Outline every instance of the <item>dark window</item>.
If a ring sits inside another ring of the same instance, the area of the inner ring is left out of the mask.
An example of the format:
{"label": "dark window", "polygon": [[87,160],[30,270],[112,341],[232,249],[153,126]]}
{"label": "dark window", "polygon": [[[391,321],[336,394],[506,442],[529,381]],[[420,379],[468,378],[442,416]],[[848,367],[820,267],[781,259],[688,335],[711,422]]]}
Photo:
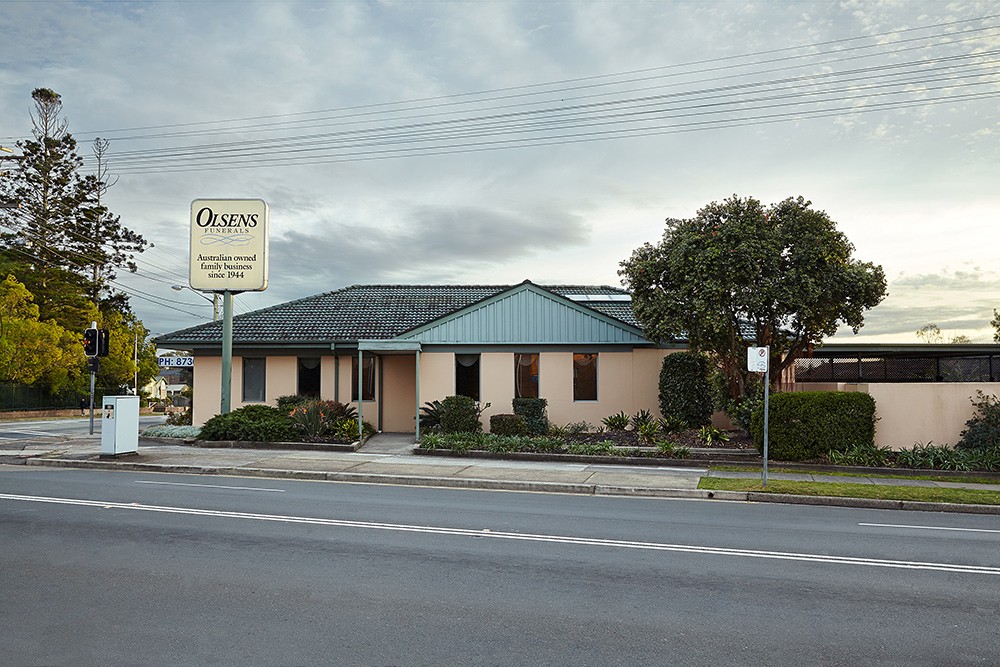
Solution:
{"label": "dark window", "polygon": [[575,401],[589,401],[597,400],[597,354],[573,354],[573,388]]}
{"label": "dark window", "polygon": [[480,400],[480,354],[455,354],[456,365],[455,384],[457,395],[467,396],[477,401]]}
{"label": "dark window", "polygon": [[261,402],[265,401],[266,360],[263,358],[242,358],[242,402]]}
{"label": "dark window", "polygon": [[522,398],[539,398],[539,354],[514,354],[515,388],[515,397]]}
{"label": "dark window", "polygon": [[320,397],[321,372],[321,360],[317,357],[308,357],[306,358],[298,358],[298,379],[297,394],[303,396]]}
{"label": "dark window", "polygon": [[[365,356],[363,359],[363,400],[367,401],[371,401],[375,400],[375,356]],[[356,355],[352,359],[352,401],[358,401],[358,359]]]}

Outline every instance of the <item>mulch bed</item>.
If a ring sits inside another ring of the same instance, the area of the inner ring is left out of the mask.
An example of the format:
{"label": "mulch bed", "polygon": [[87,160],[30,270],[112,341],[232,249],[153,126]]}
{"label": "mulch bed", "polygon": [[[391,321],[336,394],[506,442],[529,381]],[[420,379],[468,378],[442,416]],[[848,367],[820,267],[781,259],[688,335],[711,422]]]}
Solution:
{"label": "mulch bed", "polygon": [[[700,438],[698,429],[690,429],[670,434],[664,438],[677,445],[689,448],[691,450],[685,458],[699,460],[716,460],[726,458],[726,454],[735,454],[742,460],[762,460],[750,438],[740,431],[727,432],[731,438],[727,441],[709,446]],[[596,443],[611,440],[616,446],[628,448],[651,446],[640,442],[638,433],[634,431],[610,430],[598,433],[581,433],[564,436],[569,441],[575,443]]]}

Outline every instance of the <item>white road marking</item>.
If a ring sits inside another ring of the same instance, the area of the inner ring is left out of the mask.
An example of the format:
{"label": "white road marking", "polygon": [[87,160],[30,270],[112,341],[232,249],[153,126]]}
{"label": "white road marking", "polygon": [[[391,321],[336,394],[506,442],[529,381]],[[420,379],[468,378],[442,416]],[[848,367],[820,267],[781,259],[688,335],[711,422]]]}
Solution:
{"label": "white road marking", "polygon": [[928,526],[914,525],[889,524],[873,523],[859,523],[858,526],[871,527],[900,528],[907,529],[935,530],[942,531],[974,532],[989,533],[1000,533],[1000,530],[996,529],[963,528],[959,527]]}
{"label": "white road marking", "polygon": [[787,552],[782,552],[621,540],[567,536],[495,532],[489,529],[467,529],[290,516],[148,505],[62,498],[30,496],[13,494],[0,494],[0,500],[6,500],[176,514],[285,523],[468,537],[540,542],[559,544],[730,556],[751,558],[917,570],[926,570],[957,573],[1000,575],[1000,567],[881,559]]}
{"label": "white road marking", "polygon": [[205,484],[187,483],[152,481],[135,481],[135,483],[140,484],[179,486],[224,489],[244,490],[270,492],[285,492],[284,489],[238,486]]}

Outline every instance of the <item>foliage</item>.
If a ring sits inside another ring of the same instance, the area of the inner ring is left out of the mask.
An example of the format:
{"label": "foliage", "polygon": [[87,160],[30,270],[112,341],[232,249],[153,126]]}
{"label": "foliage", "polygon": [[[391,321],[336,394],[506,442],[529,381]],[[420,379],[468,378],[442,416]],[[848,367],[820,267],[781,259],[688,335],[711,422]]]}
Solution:
{"label": "foliage", "polygon": [[[856,445],[873,446],[876,417],[874,399],[864,392],[795,392],[774,394],[770,401],[769,430],[769,457],[776,460],[793,461],[820,459],[832,451],[844,451]],[[763,408],[753,415],[752,432],[755,444],[760,452],[763,448]]]}
{"label": "foliage", "polygon": [[854,466],[881,467],[886,466],[890,461],[892,453],[888,446],[879,446],[872,443],[858,444],[851,446],[842,451],[830,451],[827,456],[828,460],[835,465]]}
{"label": "foliage", "polygon": [[674,416],[660,418],[659,423],[660,428],[664,434],[668,434],[677,433],[686,429],[687,425],[686,423],[682,418]]}
{"label": "foliage", "polygon": [[512,406],[514,413],[523,417],[530,435],[538,435],[545,434],[548,430],[548,421],[546,412],[547,406],[547,399],[540,398],[515,397],[512,401]]}
{"label": "foliage", "polygon": [[290,411],[289,415],[296,430],[307,440],[314,440],[325,434],[330,428],[330,422],[327,418],[322,402],[314,401],[296,406]]}
{"label": "foliage", "polygon": [[528,435],[527,425],[523,416],[512,414],[495,414],[490,417],[490,432],[496,435],[513,436]]}
{"label": "foliage", "polygon": [[300,395],[294,394],[296,395],[287,395],[281,396],[276,399],[276,407],[281,410],[286,411],[290,413],[296,407],[315,400],[313,397]]}
{"label": "foliage", "polygon": [[229,440],[259,442],[289,442],[298,440],[291,418],[287,413],[275,407],[265,405],[253,404],[242,407],[227,414],[217,415],[208,420],[201,428],[201,439],[211,441]]}
{"label": "foliage", "polygon": [[722,370],[718,369],[710,376],[710,384],[716,409],[723,411],[735,425],[750,435],[752,418],[755,411],[763,409],[764,395],[764,385],[763,376],[757,373],[750,374],[745,378],[743,395],[734,398],[729,391],[729,382]]}
{"label": "foliage", "polygon": [[613,441],[605,440],[594,443],[572,443],[567,445],[566,452],[572,455],[610,455],[614,451],[615,445]]}
{"label": "foliage", "polygon": [[647,243],[634,251],[619,272],[632,295],[632,307],[650,341],[688,340],[690,349],[716,355],[727,380],[730,397],[737,398],[744,394],[746,351],[751,343],[770,346],[771,378],[777,383],[783,369],[814,344],[835,333],[842,322],[856,331],[864,324],[864,313],[885,298],[886,284],[882,267],[852,259],[853,247],[826,213],[811,208],[811,203],[799,196],[768,206],[753,198],[734,197],[707,205],[689,219],[668,219],[662,241],[656,245]]}
{"label": "foliage", "polygon": [[480,420],[481,409],[475,400],[467,396],[456,395],[447,397],[441,402],[440,415],[440,425],[443,432],[447,434],[452,433],[479,433],[482,429],[482,424]]}
{"label": "foliage", "polygon": [[615,431],[623,431],[627,429],[631,421],[629,416],[623,411],[616,414],[610,415],[602,419],[602,423],[608,430]]}
{"label": "foliage", "polygon": [[193,422],[193,418],[192,411],[190,409],[177,412],[174,412],[168,415],[164,423],[165,425],[176,426],[191,426]]}
{"label": "foliage", "polygon": [[663,360],[659,378],[659,400],[660,410],[663,415],[683,422],[685,426],[696,428],[710,421],[713,408],[711,394],[708,381],[708,363],[705,355],[696,352],[686,351],[667,355]]}
{"label": "foliage", "polygon": [[143,431],[142,435],[148,437],[161,437],[185,439],[195,439],[199,437],[201,429],[190,425],[182,425],[162,424],[149,427]]}
{"label": "foliage", "polygon": [[439,429],[441,424],[440,419],[442,404],[440,400],[433,400],[424,404],[420,409],[420,425],[421,431],[429,431]]}
{"label": "foliage", "polygon": [[641,426],[655,422],[650,411],[646,409],[641,409],[634,415],[630,419],[629,423],[633,430],[638,431]]}
{"label": "foliage", "polygon": [[975,415],[966,422],[966,427],[960,435],[960,439],[956,446],[961,449],[981,449],[992,448],[1000,445],[1000,400],[994,395],[986,395],[980,389],[974,398],[969,398],[976,410]]}
{"label": "foliage", "polygon": [[[336,422],[332,427],[332,433],[339,439],[352,442],[358,438],[359,428],[357,416],[342,419]],[[363,438],[368,438],[375,434],[376,430],[374,426],[365,419],[361,426]]]}
{"label": "foliage", "polygon": [[708,424],[701,427],[699,431],[699,437],[705,445],[710,447],[716,444],[729,441],[730,438],[729,434],[711,424]]}
{"label": "foliage", "polygon": [[52,90],[40,88],[31,92],[34,103],[32,138],[16,142],[22,155],[8,177],[0,181],[0,198],[19,201],[20,207],[15,213],[0,212],[4,224],[15,232],[5,235],[6,259],[17,268],[15,273],[35,296],[42,320],[54,319],[70,331],[82,331],[93,319],[95,305],[103,311],[129,312],[127,296],[110,287],[118,269],[136,270],[134,259],[148,244],[142,237],[121,224],[119,217],[111,214],[102,199],[109,187],[105,154],[107,141],[95,140],[97,174],[82,174],[83,160],[77,152],[77,142],[67,130],[67,123],[61,116],[62,98]]}
{"label": "foliage", "polygon": [[564,432],[571,435],[591,432],[595,429],[593,425],[586,421],[581,421],[579,422],[572,422],[563,427]]}
{"label": "foliage", "polygon": [[649,419],[650,420],[638,422],[637,432],[640,443],[645,444],[653,444],[657,439],[661,432],[659,423],[655,420]]}

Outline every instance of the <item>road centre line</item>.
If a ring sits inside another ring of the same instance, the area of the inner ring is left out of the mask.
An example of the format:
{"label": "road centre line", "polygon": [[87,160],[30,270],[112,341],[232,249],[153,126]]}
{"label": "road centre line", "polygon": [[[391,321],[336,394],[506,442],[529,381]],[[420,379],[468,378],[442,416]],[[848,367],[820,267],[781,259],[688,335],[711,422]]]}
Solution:
{"label": "road centre line", "polygon": [[987,529],[969,528],[955,527],[933,526],[908,525],[894,524],[869,523],[858,523],[857,526],[868,527],[878,527],[893,528],[912,529],[931,530],[946,531],[969,532],[992,533],[1000,533],[1000,529]]}
{"label": "road centre line", "polygon": [[151,512],[285,523],[468,537],[540,542],[571,545],[633,549],[819,563],[977,574],[1000,575],[1000,567],[909,561],[742,549],[594,538],[497,532],[486,529],[468,529],[289,516],[148,505],[90,500],[32,496],[0,493],[0,500],[5,500]]}
{"label": "road centre line", "polygon": [[285,492],[285,489],[267,488],[259,487],[236,486],[205,484],[172,482],[152,481],[135,481],[136,484],[194,487],[222,489],[243,490],[270,492]]}

